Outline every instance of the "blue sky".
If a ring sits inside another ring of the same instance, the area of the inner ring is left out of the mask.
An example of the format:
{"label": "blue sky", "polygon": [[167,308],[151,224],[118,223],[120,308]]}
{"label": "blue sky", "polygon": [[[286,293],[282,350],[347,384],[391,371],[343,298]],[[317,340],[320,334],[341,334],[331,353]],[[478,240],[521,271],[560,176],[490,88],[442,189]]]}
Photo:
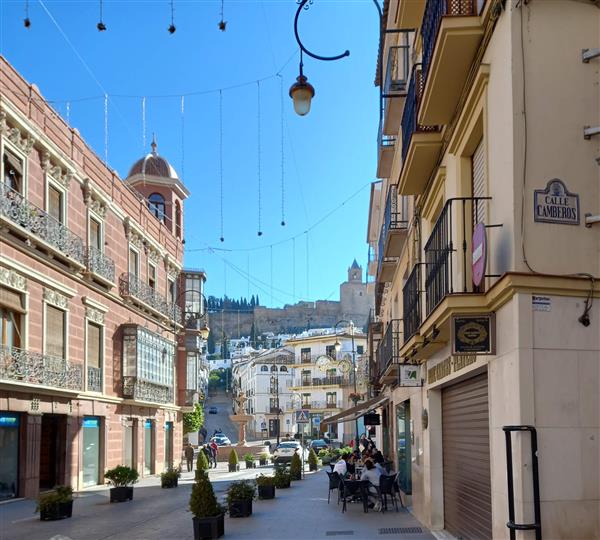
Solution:
{"label": "blue sky", "polygon": [[[108,93],[108,164],[124,177],[135,160],[148,151],[153,131],[156,135],[159,153],[169,159],[192,193],[185,206],[186,267],[205,268],[208,274],[207,294],[234,296],[259,294],[262,304],[277,306],[301,300],[338,299],[339,288],[354,257],[366,269],[367,247],[365,241],[370,182],[375,178],[378,96],[374,81],[378,40],[377,13],[371,0],[315,0],[310,9],[300,15],[300,34],[306,46],[320,55],[335,55],[349,48],[351,55],[337,62],[322,62],[305,57],[304,73],[317,90],[309,116],[295,116],[288,90],[297,75],[299,58],[293,31],[295,0],[224,0],[225,33],[218,30],[221,1],[174,1],[176,33],[169,35],[170,1],[104,1],[105,32],[98,32],[99,1],[29,0],[30,29],[23,28],[25,0],[0,2],[0,51],[27,80],[36,84],[46,99],[56,102],[54,107],[75,126],[101,157],[105,154],[104,93]],[[226,241],[221,242],[219,91],[221,87],[223,122],[223,235]],[[258,91],[260,86],[260,133],[261,237],[258,233]],[[283,88],[283,160],[285,228],[281,226],[282,212],[281,97]],[[146,96],[144,130],[142,96]],[[187,94],[181,115],[181,94]]]}

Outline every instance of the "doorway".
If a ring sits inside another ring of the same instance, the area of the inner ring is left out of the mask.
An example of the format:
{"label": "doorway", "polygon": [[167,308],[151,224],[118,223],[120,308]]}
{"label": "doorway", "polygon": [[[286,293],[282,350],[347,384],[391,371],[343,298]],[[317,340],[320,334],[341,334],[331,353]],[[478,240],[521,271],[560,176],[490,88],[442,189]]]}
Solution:
{"label": "doorway", "polygon": [[173,465],[173,422],[165,422],[165,461],[164,465],[165,469],[171,468]]}
{"label": "doorway", "polygon": [[135,424],[136,420],[126,420],[124,423],[123,455],[123,462],[125,466],[137,469],[135,454],[136,429]]}
{"label": "doorway", "polygon": [[154,442],[154,424],[152,420],[147,419],[144,424],[144,475],[146,476],[154,474],[154,451],[155,447]]}
{"label": "doorway", "polygon": [[63,483],[65,464],[66,422],[66,417],[61,415],[44,414],[42,417],[41,427],[39,489],[42,491],[53,489],[56,485]]}
{"label": "doorway", "polygon": [[100,470],[100,418],[96,417],[84,417],[83,424],[83,487],[98,485],[100,482],[99,474]]}
{"label": "doorway", "polygon": [[17,497],[18,493],[19,447],[19,423],[20,417],[18,414],[4,413],[0,413],[0,500],[8,499]]}

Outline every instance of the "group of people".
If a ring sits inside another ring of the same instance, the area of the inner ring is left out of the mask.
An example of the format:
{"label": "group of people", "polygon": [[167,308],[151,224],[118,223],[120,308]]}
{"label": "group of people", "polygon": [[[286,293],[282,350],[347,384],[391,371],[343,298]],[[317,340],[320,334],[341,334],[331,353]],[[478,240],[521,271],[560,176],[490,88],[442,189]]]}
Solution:
{"label": "group of people", "polygon": [[[369,481],[369,507],[377,511],[381,511],[381,504],[378,494],[378,489],[381,475],[387,475],[388,473],[384,466],[385,459],[382,453],[376,447],[372,440],[363,436],[359,443],[359,447],[351,453],[343,454],[334,466],[333,471],[337,473],[341,478],[353,480],[365,480]],[[362,465],[362,471],[359,476],[356,469]],[[359,449],[362,445],[362,451]]]}
{"label": "group of people", "polygon": [[[218,446],[215,440],[207,443],[200,446],[198,451],[204,452],[207,458],[210,468],[217,468]],[[190,472],[193,470],[194,456],[194,447],[189,443],[185,448],[184,452],[187,464],[187,471]]]}

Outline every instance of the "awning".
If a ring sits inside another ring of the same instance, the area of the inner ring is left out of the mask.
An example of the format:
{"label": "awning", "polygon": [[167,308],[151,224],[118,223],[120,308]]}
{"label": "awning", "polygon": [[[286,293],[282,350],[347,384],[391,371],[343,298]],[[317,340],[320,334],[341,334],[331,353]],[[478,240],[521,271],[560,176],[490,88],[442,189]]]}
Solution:
{"label": "awning", "polygon": [[323,418],[321,422],[323,431],[325,426],[333,423],[354,421],[362,416],[369,411],[384,404],[389,399],[388,396],[379,396],[368,401],[359,404],[333,416],[329,417]]}

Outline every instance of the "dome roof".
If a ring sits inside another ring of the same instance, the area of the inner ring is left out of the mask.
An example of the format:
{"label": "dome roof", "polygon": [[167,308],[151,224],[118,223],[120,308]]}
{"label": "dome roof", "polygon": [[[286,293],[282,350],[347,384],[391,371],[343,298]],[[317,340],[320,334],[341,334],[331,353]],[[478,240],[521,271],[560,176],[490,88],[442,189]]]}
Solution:
{"label": "dome roof", "polygon": [[128,174],[127,179],[139,174],[164,178],[175,179],[179,179],[175,170],[165,158],[159,155],[156,150],[157,146],[156,142],[154,138],[151,145],[152,151],[144,157],[135,162]]}

